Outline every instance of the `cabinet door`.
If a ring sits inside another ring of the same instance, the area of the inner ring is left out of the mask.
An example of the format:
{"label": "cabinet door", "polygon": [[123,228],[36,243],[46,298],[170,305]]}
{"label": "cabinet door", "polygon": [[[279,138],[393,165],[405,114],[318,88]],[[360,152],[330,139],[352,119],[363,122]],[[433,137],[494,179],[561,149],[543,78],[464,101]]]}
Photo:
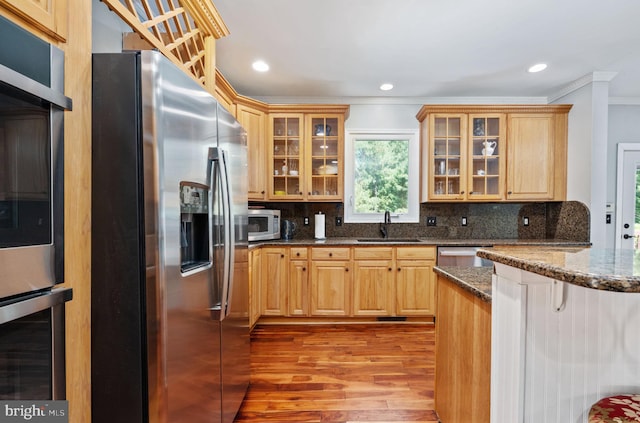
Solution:
{"label": "cabinet door", "polygon": [[68,9],[67,0],[50,0],[46,1],[36,0],[1,0],[2,7],[12,11],[15,15],[19,17],[29,24],[59,41],[66,41],[68,34],[68,19],[67,14],[70,13]]}
{"label": "cabinet door", "polygon": [[344,117],[340,115],[329,115],[311,114],[306,117],[306,136],[305,140],[306,144],[305,148],[307,172],[307,199],[312,201],[321,200],[341,201],[343,197],[343,180],[344,176],[343,167],[343,147]]}
{"label": "cabinet door", "polygon": [[257,249],[249,251],[249,261],[250,265],[249,270],[250,300],[250,327],[253,327],[259,318],[261,313],[261,280],[262,282],[261,274],[262,270],[261,265],[261,249]]}
{"label": "cabinet door", "polygon": [[269,137],[270,141],[267,153],[269,182],[268,196],[269,200],[304,200],[304,169],[303,114],[272,114],[270,120]]}
{"label": "cabinet door", "polygon": [[307,316],[309,312],[308,270],[308,262],[305,260],[291,260],[289,266],[289,279],[288,302],[288,314],[291,316]]}
{"label": "cabinet door", "polygon": [[468,157],[467,180],[468,191],[466,197],[470,200],[504,200],[504,183],[506,168],[506,157],[507,147],[506,143],[505,114],[469,114],[468,133],[468,146],[467,153]]}
{"label": "cabinet door", "polygon": [[509,139],[508,154],[507,189],[507,200],[549,200],[554,199],[554,114],[510,114],[508,118],[508,135]]}
{"label": "cabinet door", "polygon": [[350,313],[350,295],[352,282],[352,273],[349,268],[350,261],[312,261],[311,268],[311,307],[310,314],[314,316],[348,316]]}
{"label": "cabinet door", "polygon": [[247,133],[248,176],[248,200],[264,200],[266,197],[266,173],[265,169],[266,163],[265,155],[266,133],[266,123],[265,114],[261,111],[242,105],[237,105],[237,119]]}
{"label": "cabinet door", "polygon": [[429,171],[432,176],[429,180],[429,199],[436,200],[458,200],[464,198],[466,189],[465,169],[466,150],[467,114],[431,114],[429,118]]}
{"label": "cabinet door", "polygon": [[261,314],[268,316],[285,316],[287,312],[286,299],[287,294],[288,268],[288,252],[286,248],[281,248],[267,247],[262,249],[261,293],[262,301]]}
{"label": "cabinet door", "polygon": [[388,316],[393,315],[394,311],[395,289],[394,283],[395,277],[393,270],[393,260],[354,260],[353,305],[353,315],[358,316]]}
{"label": "cabinet door", "polygon": [[402,316],[431,316],[435,315],[435,275],[433,272],[434,261],[430,260],[397,260],[396,285],[396,314]]}

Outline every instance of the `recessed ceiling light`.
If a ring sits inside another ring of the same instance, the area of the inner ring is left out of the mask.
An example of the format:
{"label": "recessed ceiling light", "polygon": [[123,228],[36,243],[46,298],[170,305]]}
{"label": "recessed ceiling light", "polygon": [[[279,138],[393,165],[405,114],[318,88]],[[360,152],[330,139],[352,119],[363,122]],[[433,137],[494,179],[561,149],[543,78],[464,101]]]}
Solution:
{"label": "recessed ceiling light", "polygon": [[389,83],[383,83],[379,88],[384,91],[388,91],[392,89],[393,89],[393,84]]}
{"label": "recessed ceiling light", "polygon": [[261,60],[256,60],[258,61],[253,62],[252,66],[255,71],[261,72],[265,72],[269,70],[269,65],[265,62]]}
{"label": "recessed ceiling light", "polygon": [[528,70],[528,72],[533,73],[539,72],[542,71],[547,68],[547,64],[541,63],[531,66]]}

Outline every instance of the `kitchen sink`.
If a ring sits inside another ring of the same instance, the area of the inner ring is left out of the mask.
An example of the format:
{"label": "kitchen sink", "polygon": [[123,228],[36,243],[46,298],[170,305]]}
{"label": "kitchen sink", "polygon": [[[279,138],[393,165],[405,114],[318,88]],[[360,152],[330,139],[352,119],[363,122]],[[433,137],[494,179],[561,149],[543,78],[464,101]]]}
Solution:
{"label": "kitchen sink", "polygon": [[418,243],[423,242],[419,239],[413,238],[366,238],[362,239],[357,239],[357,242],[368,243]]}

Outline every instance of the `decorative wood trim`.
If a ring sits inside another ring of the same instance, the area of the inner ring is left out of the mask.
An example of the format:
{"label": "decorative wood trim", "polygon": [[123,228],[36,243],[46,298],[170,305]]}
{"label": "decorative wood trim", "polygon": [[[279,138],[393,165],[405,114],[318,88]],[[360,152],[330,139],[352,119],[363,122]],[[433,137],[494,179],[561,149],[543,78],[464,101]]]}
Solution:
{"label": "decorative wood trim", "polygon": [[490,112],[501,113],[566,113],[571,109],[572,105],[566,104],[531,105],[527,104],[514,104],[510,105],[424,105],[417,114],[416,117],[421,123],[429,114],[436,113],[486,113]]}
{"label": "decorative wood trim", "polygon": [[206,87],[210,93],[215,93],[215,39],[228,35],[229,31],[212,3],[204,0],[169,0],[152,3],[148,0],[101,0],[141,37],[199,83]]}
{"label": "decorative wood trim", "polygon": [[182,0],[185,6],[190,12],[199,28],[205,29],[206,34],[212,36],[217,39],[227,36],[230,33],[214,5],[212,1],[194,0]]}
{"label": "decorative wood trim", "polygon": [[269,113],[311,113],[332,114],[330,113],[344,114],[345,120],[348,118],[350,106],[349,105],[331,104],[271,104],[267,107],[269,108]]}

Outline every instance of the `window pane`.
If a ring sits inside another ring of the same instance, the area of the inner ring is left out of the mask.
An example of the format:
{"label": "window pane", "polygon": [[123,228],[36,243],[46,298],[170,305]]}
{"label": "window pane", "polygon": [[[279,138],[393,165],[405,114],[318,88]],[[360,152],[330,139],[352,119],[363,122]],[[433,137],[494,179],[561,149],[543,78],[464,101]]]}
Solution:
{"label": "window pane", "polygon": [[395,214],[404,214],[408,212],[409,151],[409,140],[365,140],[357,139],[354,146],[355,157],[354,176],[354,194],[355,200],[354,213],[382,213],[387,210]]}

